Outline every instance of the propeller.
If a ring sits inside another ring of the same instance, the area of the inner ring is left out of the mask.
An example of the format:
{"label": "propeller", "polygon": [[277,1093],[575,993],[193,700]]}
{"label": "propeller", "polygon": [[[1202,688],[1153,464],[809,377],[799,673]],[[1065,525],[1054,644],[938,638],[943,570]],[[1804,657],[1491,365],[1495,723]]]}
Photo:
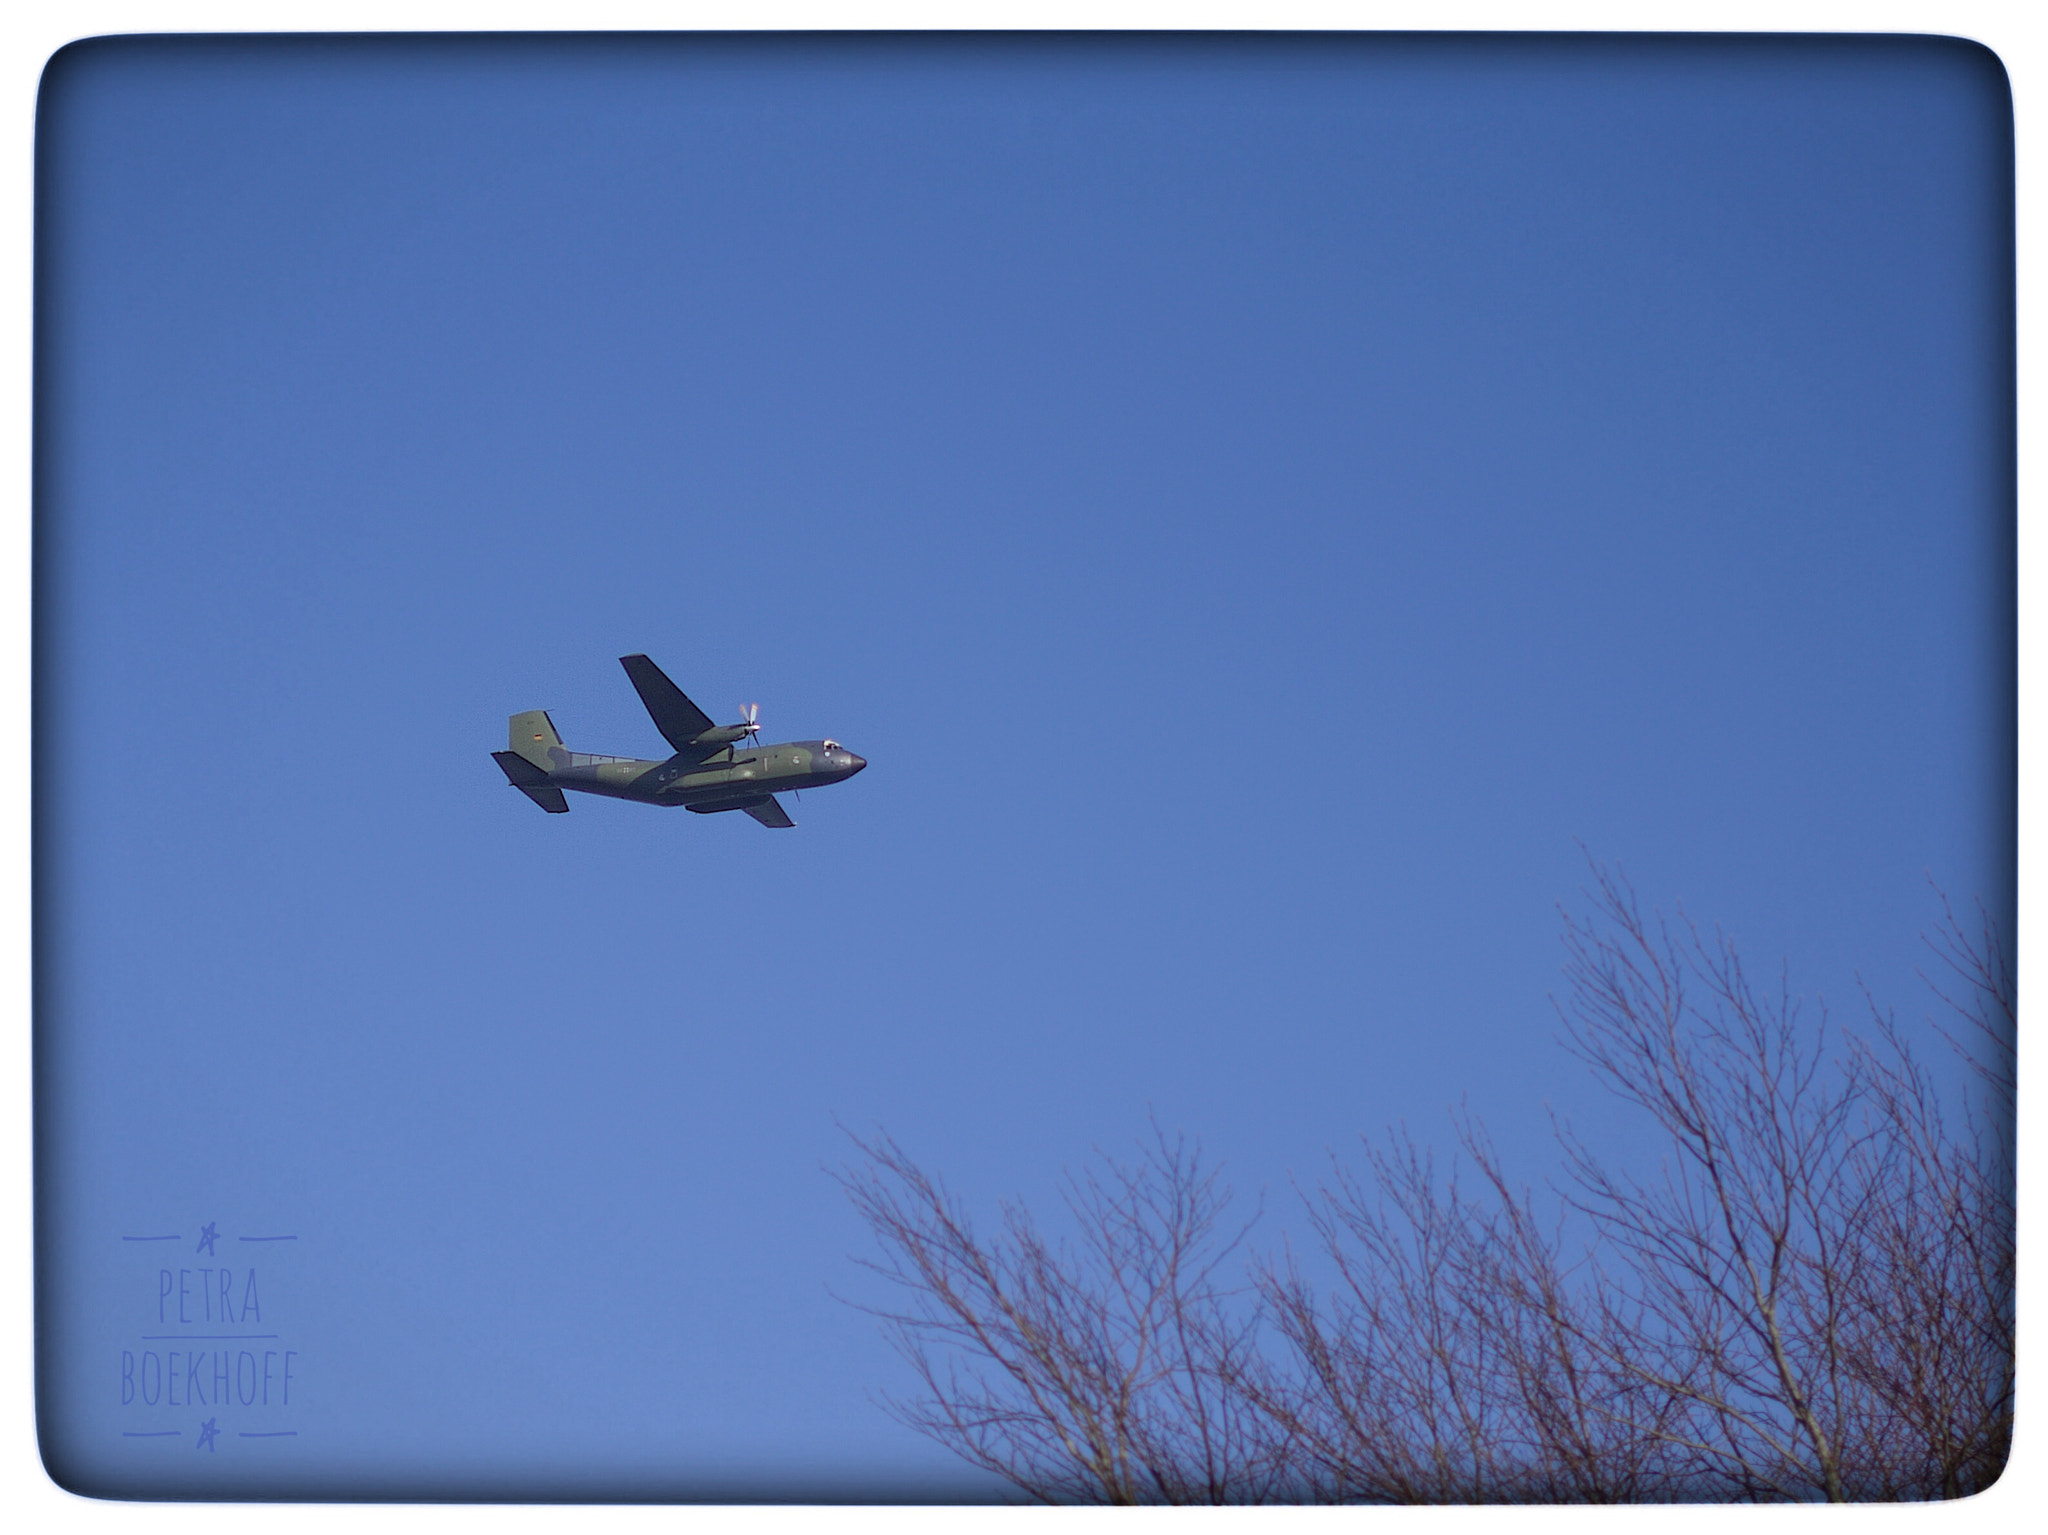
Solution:
{"label": "propeller", "polygon": [[758,745],[759,734],[758,721],[759,703],[750,703],[740,706],[741,721],[747,726],[746,740]]}

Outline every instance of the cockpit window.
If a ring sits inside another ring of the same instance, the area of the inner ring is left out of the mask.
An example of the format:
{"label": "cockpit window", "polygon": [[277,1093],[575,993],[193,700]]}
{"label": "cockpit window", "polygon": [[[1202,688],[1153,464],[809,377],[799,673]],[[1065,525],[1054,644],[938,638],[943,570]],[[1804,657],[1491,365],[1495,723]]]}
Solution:
{"label": "cockpit window", "polygon": [[824,750],[828,752],[840,750],[839,743],[830,739],[826,739],[821,743]]}

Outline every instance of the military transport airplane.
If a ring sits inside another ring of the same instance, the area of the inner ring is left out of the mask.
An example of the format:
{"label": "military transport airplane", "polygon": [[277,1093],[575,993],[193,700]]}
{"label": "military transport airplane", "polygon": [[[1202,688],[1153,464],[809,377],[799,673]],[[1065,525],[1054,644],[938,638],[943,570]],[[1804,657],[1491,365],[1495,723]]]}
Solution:
{"label": "military transport airplane", "polygon": [[[765,826],[784,829],[795,825],[774,796],[775,792],[827,785],[848,779],[866,766],[866,760],[829,739],[758,746],[758,705],[745,705],[741,723],[718,727],[643,653],[620,659],[658,729],[675,751],[662,761],[566,751],[546,711],[528,711],[510,716],[510,750],[492,753],[512,785],[549,813],[567,813],[566,789],[707,813],[741,810]],[[736,742],[755,742],[736,756]]]}

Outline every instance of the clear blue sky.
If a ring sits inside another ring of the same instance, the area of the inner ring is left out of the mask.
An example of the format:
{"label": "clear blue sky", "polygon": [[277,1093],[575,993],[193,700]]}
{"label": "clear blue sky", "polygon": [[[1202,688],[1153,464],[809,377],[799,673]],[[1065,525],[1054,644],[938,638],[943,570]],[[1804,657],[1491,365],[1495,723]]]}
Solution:
{"label": "clear blue sky", "polygon": [[[856,1299],[866,1238],[829,1176],[850,1128],[885,1127],[984,1209],[1160,1122],[1201,1137],[1277,1244],[1328,1154],[1396,1120],[1433,1139],[1462,1099],[1537,1178],[1553,1106],[1627,1153],[1631,1129],[1553,1043],[1559,917],[1586,877],[1578,843],[1853,1013],[1858,979],[1915,1018],[1928,879],[2010,921],[2010,106],[1996,61],[1960,43],[936,39],[113,42],[67,51],[47,76],[40,124],[37,513],[44,1447],[94,1491],[838,1495],[987,1490],[873,1404],[909,1381]],[[645,650],[717,718],[758,699],[770,739],[837,736],[872,766],[794,805],[796,832],[586,798],[550,818],[508,788],[491,760],[511,711],[547,707],[572,748],[657,756],[662,747],[615,658]],[[238,1289],[219,1351],[292,1353],[290,1405],[198,1379],[203,1407],[124,1399],[124,1357],[192,1347],[156,1276],[203,1266]]]}

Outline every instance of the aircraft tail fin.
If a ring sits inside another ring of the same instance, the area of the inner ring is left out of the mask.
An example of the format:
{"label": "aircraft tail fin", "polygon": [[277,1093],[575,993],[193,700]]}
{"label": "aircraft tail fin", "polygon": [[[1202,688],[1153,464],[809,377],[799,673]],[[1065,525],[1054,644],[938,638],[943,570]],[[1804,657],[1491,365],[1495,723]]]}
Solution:
{"label": "aircraft tail fin", "polygon": [[556,765],[549,750],[561,751],[563,744],[546,711],[528,711],[509,716],[509,749],[546,773]]}

